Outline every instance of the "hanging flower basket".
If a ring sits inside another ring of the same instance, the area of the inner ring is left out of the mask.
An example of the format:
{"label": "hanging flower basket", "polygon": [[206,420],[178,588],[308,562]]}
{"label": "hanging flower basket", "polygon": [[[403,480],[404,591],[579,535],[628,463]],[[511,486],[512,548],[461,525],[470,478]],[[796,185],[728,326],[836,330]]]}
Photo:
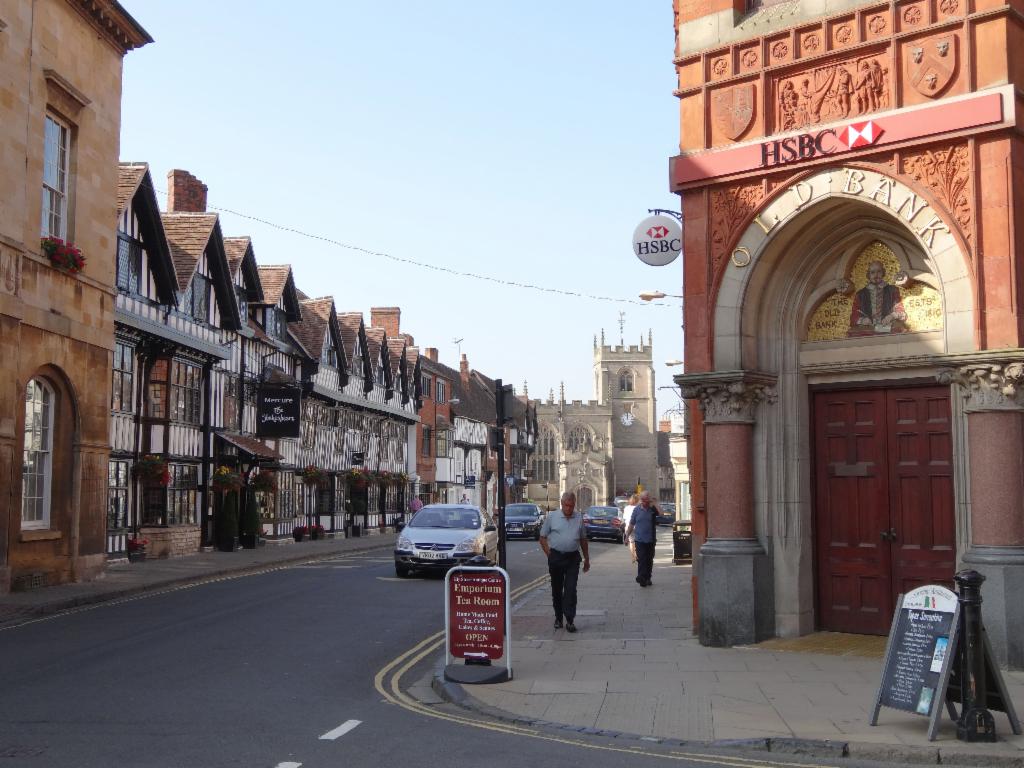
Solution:
{"label": "hanging flower basket", "polygon": [[249,487],[256,492],[274,493],[277,489],[277,479],[275,473],[263,471],[252,477],[249,482]]}
{"label": "hanging flower basket", "polygon": [[144,456],[135,463],[133,469],[133,474],[147,486],[167,486],[170,482],[170,475],[168,465],[165,459],[157,455],[149,454]]}
{"label": "hanging flower basket", "polygon": [[393,476],[392,474],[386,471],[378,471],[376,474],[376,480],[382,484],[382,485],[386,485],[391,483]]}
{"label": "hanging flower basket", "polygon": [[364,490],[367,486],[370,478],[370,474],[364,470],[354,468],[345,473],[345,478],[354,490]]}
{"label": "hanging flower basket", "polygon": [[215,470],[211,479],[211,485],[214,491],[223,493],[240,490],[242,484],[242,478],[240,474],[227,466],[221,465]]}
{"label": "hanging flower basket", "polygon": [[66,242],[59,238],[49,236],[41,239],[40,247],[42,251],[49,259],[52,266],[62,271],[73,274],[81,271],[85,265],[85,259],[80,250],[70,242]]}
{"label": "hanging flower basket", "polygon": [[325,530],[322,524],[314,524],[309,527],[309,534],[311,539],[314,540],[320,539],[325,537]]}
{"label": "hanging flower basket", "polygon": [[299,477],[303,482],[312,486],[323,487],[327,485],[329,481],[328,473],[314,465],[309,465],[299,472]]}

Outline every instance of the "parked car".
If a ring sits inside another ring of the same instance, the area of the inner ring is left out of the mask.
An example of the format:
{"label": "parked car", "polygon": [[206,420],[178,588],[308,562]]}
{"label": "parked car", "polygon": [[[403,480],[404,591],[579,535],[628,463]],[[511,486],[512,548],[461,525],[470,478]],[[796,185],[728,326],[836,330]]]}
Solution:
{"label": "parked car", "polygon": [[506,505],[504,515],[506,538],[523,538],[539,540],[540,536],[540,529],[544,518],[544,514],[539,505],[531,503],[516,503]]}
{"label": "parked car", "polygon": [[655,505],[658,510],[656,517],[656,525],[670,526],[675,523],[676,513],[676,506],[674,502],[658,502]]}
{"label": "parked car", "polygon": [[612,539],[622,543],[625,527],[620,511],[616,506],[592,506],[584,513],[583,522],[587,538],[592,540],[599,538]]}
{"label": "parked car", "polygon": [[398,577],[406,577],[413,570],[443,572],[480,554],[492,564],[496,561],[498,545],[497,527],[489,517],[477,507],[466,504],[432,504],[421,508],[406,525],[401,524],[394,551],[395,570]]}

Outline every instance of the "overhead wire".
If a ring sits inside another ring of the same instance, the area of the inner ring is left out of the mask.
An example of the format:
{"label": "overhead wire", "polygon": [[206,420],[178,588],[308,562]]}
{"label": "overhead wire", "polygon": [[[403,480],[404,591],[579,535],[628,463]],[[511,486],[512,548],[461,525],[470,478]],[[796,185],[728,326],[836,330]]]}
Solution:
{"label": "overhead wire", "polygon": [[[667,303],[597,295],[540,285],[532,283],[507,280],[489,275],[459,270],[449,267],[429,263],[340,241],[330,237],[305,231],[301,229],[221,206],[208,205],[208,209],[220,213],[228,214],[248,220],[282,231],[374,257],[385,258],[396,262],[434,271],[466,278],[486,281],[501,285],[540,292],[614,303],[621,303],[644,306],[667,307],[674,306]],[[166,197],[168,192],[157,189],[158,193]]]}

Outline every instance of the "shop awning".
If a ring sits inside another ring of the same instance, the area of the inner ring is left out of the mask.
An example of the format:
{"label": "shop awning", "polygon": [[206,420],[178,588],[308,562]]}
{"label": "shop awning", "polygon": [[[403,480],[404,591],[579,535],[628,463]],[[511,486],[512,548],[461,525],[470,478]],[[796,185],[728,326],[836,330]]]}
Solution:
{"label": "shop awning", "polygon": [[257,460],[258,463],[264,463],[279,462],[282,458],[281,454],[256,438],[233,432],[217,431],[217,436],[225,442],[233,446],[242,452]]}

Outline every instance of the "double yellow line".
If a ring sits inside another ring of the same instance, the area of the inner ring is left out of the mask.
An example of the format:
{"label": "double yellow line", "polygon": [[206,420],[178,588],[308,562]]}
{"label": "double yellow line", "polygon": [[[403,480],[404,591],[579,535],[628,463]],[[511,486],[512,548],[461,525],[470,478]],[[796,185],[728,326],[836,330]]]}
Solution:
{"label": "double yellow line", "polygon": [[[440,711],[417,700],[401,690],[402,677],[426,657],[442,648],[446,632],[441,631],[426,638],[387,664],[375,675],[374,684],[377,691],[389,702],[414,713],[469,727],[584,748],[676,761],[687,761],[739,768],[756,768],[764,766],[783,768],[833,768],[809,763],[793,763],[770,760],[759,760],[727,755],[719,755],[673,751],[658,752],[642,746],[616,746],[612,744],[599,744],[513,724],[466,715]],[[548,581],[548,576],[544,575],[512,591],[510,599],[514,601]]]}

